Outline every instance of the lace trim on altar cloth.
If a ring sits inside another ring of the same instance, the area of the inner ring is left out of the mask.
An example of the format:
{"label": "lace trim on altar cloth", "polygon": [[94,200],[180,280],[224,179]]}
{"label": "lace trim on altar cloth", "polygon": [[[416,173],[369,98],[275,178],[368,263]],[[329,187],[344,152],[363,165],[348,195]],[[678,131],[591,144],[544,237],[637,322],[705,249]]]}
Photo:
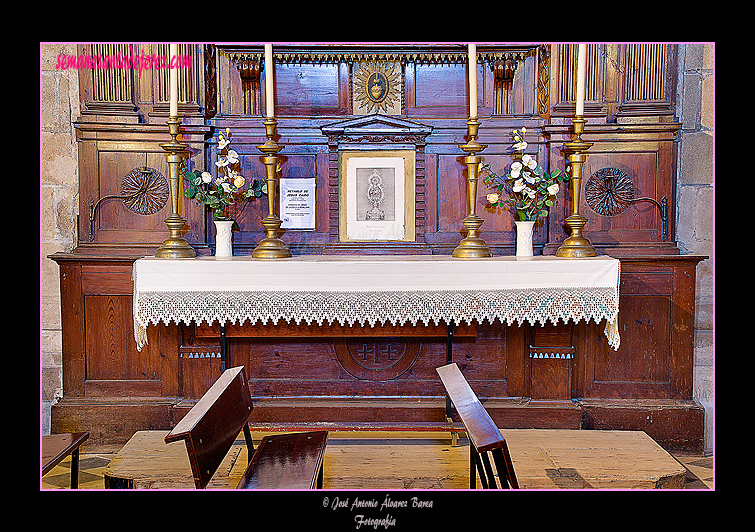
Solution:
{"label": "lace trim on altar cloth", "polygon": [[139,350],[147,343],[146,327],[150,324],[175,322],[194,323],[275,323],[279,321],[322,325],[337,322],[342,325],[406,324],[451,322],[498,321],[508,324],[528,322],[541,324],[584,320],[607,321],[605,332],[610,346],[617,351],[620,342],[618,324],[619,295],[617,288],[540,288],[485,291],[428,291],[406,292],[383,291],[365,292],[252,292],[248,291],[206,292],[139,292],[134,298],[135,339]]}

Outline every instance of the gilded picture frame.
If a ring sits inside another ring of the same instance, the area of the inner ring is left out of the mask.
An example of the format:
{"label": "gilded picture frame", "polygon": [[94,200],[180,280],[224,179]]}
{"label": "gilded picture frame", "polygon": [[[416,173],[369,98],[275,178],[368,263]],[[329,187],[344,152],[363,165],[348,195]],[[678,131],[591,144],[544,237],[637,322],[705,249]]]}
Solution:
{"label": "gilded picture frame", "polygon": [[415,241],[415,150],[366,150],[364,151],[342,151],[339,156],[339,239],[343,242],[411,242]]}

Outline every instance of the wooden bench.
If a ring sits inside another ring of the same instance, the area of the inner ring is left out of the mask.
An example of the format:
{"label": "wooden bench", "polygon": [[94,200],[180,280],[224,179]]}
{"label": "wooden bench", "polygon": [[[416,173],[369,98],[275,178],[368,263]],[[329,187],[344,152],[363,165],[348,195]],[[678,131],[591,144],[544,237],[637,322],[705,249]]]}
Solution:
{"label": "wooden bench", "polygon": [[497,484],[492,466],[487,452],[492,454],[501,484],[503,488],[518,488],[518,484],[505,439],[473,391],[455,363],[451,363],[436,369],[454,406],[460,417],[466,429],[470,443],[470,488],[474,489],[476,485],[476,471],[480,471],[480,477],[483,488],[496,488]]}
{"label": "wooden bench", "polygon": [[42,477],[46,474],[70,454],[71,456],[71,469],[70,471],[71,489],[78,489],[79,455],[79,447],[89,438],[89,432],[78,432],[76,433],[67,433],[42,436]]}
{"label": "wooden bench", "polygon": [[247,421],[253,406],[242,365],[225,371],[214,384],[163,440],[167,443],[185,440],[196,488],[205,488],[242,429],[248,450],[249,462],[237,488],[244,489],[310,489],[314,487],[322,488],[323,478],[323,457],[329,432],[320,430],[313,432],[265,436],[255,451]]}

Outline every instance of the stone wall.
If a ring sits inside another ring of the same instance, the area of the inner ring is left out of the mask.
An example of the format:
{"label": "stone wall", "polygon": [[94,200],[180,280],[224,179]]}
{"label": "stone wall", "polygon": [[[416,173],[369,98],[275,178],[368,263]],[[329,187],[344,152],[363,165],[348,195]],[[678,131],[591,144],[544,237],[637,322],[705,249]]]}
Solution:
{"label": "stone wall", "polygon": [[711,257],[697,265],[695,353],[694,374],[694,396],[706,409],[706,451],[713,452],[714,382],[713,310],[714,258],[714,192],[713,181],[714,129],[714,44],[690,44],[679,47],[677,103],[677,117],[682,125],[679,140],[677,178],[677,203],[676,238],[682,253],[697,253]]}
{"label": "stone wall", "polygon": [[41,262],[41,344],[42,430],[44,434],[49,433],[50,407],[62,394],[61,318],[60,311],[59,266],[45,257],[59,251],[72,251],[76,242],[76,217],[78,213],[78,148],[72,123],[79,117],[78,71],[74,70],[55,70],[58,53],[76,55],[76,44],[41,44],[41,51],[41,188],[41,240],[40,244]]}

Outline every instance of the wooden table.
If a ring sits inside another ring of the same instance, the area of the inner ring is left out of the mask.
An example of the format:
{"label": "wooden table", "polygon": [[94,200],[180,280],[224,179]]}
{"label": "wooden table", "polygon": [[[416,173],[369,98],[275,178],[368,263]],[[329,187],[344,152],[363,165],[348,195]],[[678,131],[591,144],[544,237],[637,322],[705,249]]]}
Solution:
{"label": "wooden table", "polygon": [[56,434],[42,437],[42,477],[69,455],[71,455],[71,489],[78,489],[79,454],[79,448],[89,437],[89,432]]}

